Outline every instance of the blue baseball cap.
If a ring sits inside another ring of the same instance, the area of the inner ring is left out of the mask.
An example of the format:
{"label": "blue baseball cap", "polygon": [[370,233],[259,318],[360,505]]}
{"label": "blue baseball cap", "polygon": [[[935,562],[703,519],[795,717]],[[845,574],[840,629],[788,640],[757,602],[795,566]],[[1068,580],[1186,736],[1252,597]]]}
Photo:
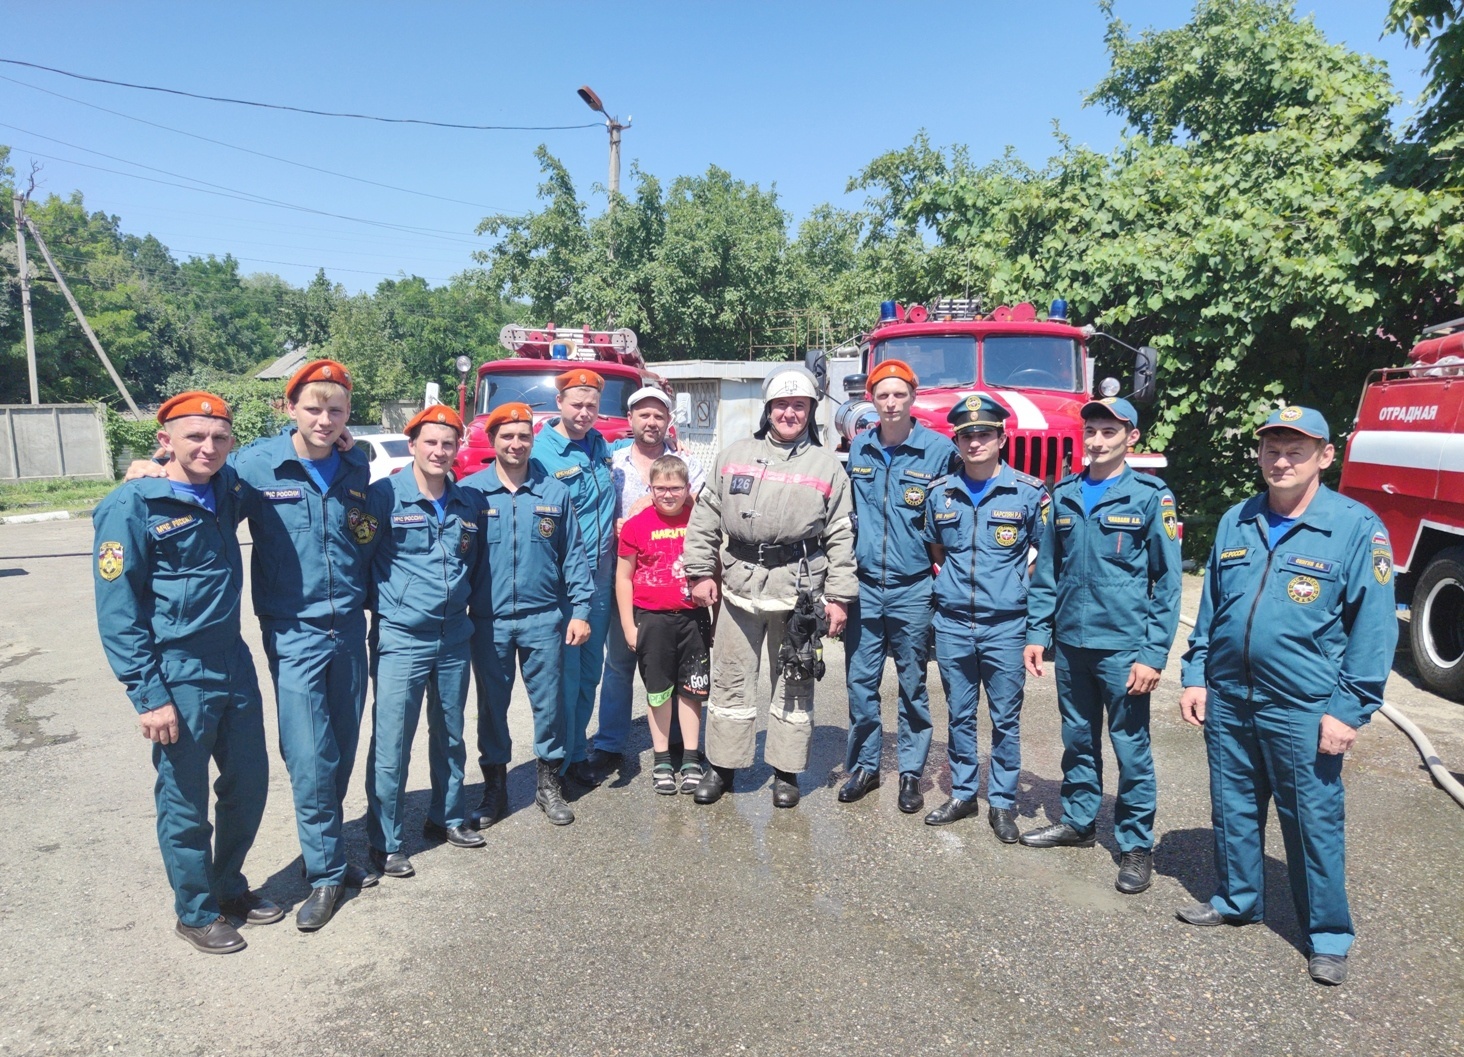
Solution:
{"label": "blue baseball cap", "polygon": [[1296,405],[1291,405],[1272,412],[1264,424],[1256,430],[1257,437],[1269,430],[1282,429],[1291,430],[1325,442],[1330,442],[1330,432],[1328,424],[1323,415],[1317,410]]}
{"label": "blue baseball cap", "polygon": [[948,412],[947,421],[953,426],[953,434],[958,434],[964,431],[980,428],[1001,429],[1010,412],[990,396],[984,393],[976,393],[956,402]]}
{"label": "blue baseball cap", "polygon": [[1104,418],[1116,419],[1132,428],[1138,428],[1139,420],[1137,411],[1129,401],[1120,397],[1108,397],[1100,399],[1093,399],[1084,404],[1081,409],[1081,417],[1085,420]]}

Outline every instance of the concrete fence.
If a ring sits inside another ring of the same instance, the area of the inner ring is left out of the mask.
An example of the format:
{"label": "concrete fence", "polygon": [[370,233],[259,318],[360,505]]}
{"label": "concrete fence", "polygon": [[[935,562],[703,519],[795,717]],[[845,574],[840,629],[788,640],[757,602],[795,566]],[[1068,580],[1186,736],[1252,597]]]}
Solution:
{"label": "concrete fence", "polygon": [[0,480],[10,482],[62,477],[113,479],[114,473],[108,459],[103,404],[83,404],[0,405]]}

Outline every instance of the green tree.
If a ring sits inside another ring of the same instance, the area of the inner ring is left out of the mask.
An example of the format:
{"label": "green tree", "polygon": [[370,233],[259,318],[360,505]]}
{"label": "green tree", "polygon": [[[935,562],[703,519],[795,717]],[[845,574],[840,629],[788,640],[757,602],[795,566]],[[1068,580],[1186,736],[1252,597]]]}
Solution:
{"label": "green tree", "polygon": [[1386,22],[1387,31],[1402,33],[1410,45],[1427,49],[1427,100],[1417,125],[1424,140],[1454,153],[1455,172],[1464,171],[1464,159],[1457,154],[1464,145],[1464,3],[1459,0],[1392,0]]}
{"label": "green tree", "polygon": [[1202,1],[1185,27],[1131,37],[1122,22],[1110,21],[1107,39],[1113,66],[1090,100],[1124,117],[1133,134],[1109,156],[1068,145],[1040,171],[1008,158],[974,170],[959,150],[947,153],[943,167],[922,155],[924,144],[870,166],[888,192],[885,207],[906,230],[927,225],[937,244],[921,263],[938,288],[968,287],[996,302],[1067,295],[1080,317],[1161,349],[1161,402],[1148,417],[1147,443],[1170,454],[1169,477],[1204,545],[1207,524],[1256,481],[1250,454],[1253,429],[1280,399],[1320,406],[1343,433],[1367,370],[1399,360],[1415,334],[1454,299],[1464,237],[1458,193],[1424,190],[1394,179],[1398,140],[1386,117],[1396,98],[1380,63],[1327,42],[1310,20],[1296,20],[1291,3],[1256,0]]}

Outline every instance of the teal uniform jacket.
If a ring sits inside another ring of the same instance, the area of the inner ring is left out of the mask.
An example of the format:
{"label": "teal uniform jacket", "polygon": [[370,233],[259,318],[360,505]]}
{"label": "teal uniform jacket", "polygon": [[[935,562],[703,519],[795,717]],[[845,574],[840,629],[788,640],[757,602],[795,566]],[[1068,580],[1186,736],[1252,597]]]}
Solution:
{"label": "teal uniform jacket", "polygon": [[384,631],[405,633],[417,638],[434,637],[449,643],[465,641],[472,633],[467,611],[472,571],[477,560],[479,510],[473,495],[449,480],[444,493],[445,519],[439,526],[433,502],[422,495],[410,467],[376,482],[369,488],[367,513],[376,520],[378,540],[372,567],[371,602]]}
{"label": "teal uniform jacket", "polygon": [[1363,725],[1380,706],[1398,635],[1391,547],[1383,525],[1368,508],[1323,486],[1274,548],[1268,547],[1267,500],[1263,493],[1231,508],[1221,519],[1209,559],[1199,614],[1182,667],[1183,686],[1208,686],[1230,700],[1265,705],[1293,705],[1325,713],[1354,728]]}
{"label": "teal uniform jacket", "polygon": [[896,586],[931,576],[931,563],[922,532],[928,522],[926,496],[935,481],[950,472],[959,458],[951,441],[916,421],[907,440],[894,447],[887,464],[877,427],[858,434],[851,445],[847,465],[854,502],[855,526],[855,555],[861,579],[879,586]]}
{"label": "teal uniform jacket", "polygon": [[1088,515],[1084,514],[1080,474],[1069,475],[1053,487],[1050,524],[1040,549],[1028,594],[1028,645],[1050,646],[1054,639],[1066,645],[1093,650],[1137,650],[1136,661],[1159,671],[1165,666],[1178,624],[1181,590],[1181,560],[1177,538],[1176,510],[1173,495],[1161,479],[1126,467]]}
{"label": "teal uniform jacket", "polygon": [[560,607],[567,600],[572,619],[589,620],[593,583],[568,488],[534,467],[516,493],[507,490],[492,464],[460,482],[460,487],[477,502],[482,554],[474,573],[470,606],[474,620],[509,619]]}
{"label": "teal uniform jacket", "polygon": [[367,513],[368,462],[360,446],[341,453],[341,466],[327,493],[321,495],[295,451],[292,431],[256,442],[241,450],[231,463],[246,485],[244,513],[249,520],[254,544],[252,558],[252,591],[256,615],[265,620],[302,621],[329,626],[342,619],[361,619],[378,525]]}
{"label": "teal uniform jacket", "polygon": [[240,608],[243,583],[242,560],[236,533],[242,514],[243,486],[232,467],[226,465],[213,477],[216,515],[194,501],[176,496],[166,478],[147,478],[121,484],[102,501],[93,516],[96,545],[95,598],[101,640],[109,662],[139,714],[175,702],[169,683],[180,681],[197,684],[226,679],[240,643]]}
{"label": "teal uniform jacket", "polygon": [[582,543],[591,573],[605,578],[608,567],[613,569],[614,561],[617,494],[613,483],[609,448],[601,434],[593,428],[585,435],[590,447],[588,453],[554,428],[561,419],[555,418],[548,421],[536,436],[531,463],[568,489],[579,528]]}
{"label": "teal uniform jacket", "polygon": [[925,506],[924,540],[945,549],[945,557],[935,583],[936,608],[942,616],[965,621],[1007,620],[1027,610],[1030,551],[1042,545],[1050,501],[1042,482],[1003,463],[978,507],[958,476],[943,477],[932,483]]}

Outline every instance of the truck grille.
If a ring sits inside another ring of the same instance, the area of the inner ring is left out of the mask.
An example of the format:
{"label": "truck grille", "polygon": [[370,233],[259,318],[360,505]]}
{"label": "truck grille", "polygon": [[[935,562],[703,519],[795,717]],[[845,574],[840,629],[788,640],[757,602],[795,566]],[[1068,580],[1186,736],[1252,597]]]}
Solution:
{"label": "truck grille", "polygon": [[1072,472],[1075,443],[1073,437],[1061,437],[1050,435],[1009,433],[1005,453],[1006,461],[1015,468],[1040,479],[1049,484]]}

